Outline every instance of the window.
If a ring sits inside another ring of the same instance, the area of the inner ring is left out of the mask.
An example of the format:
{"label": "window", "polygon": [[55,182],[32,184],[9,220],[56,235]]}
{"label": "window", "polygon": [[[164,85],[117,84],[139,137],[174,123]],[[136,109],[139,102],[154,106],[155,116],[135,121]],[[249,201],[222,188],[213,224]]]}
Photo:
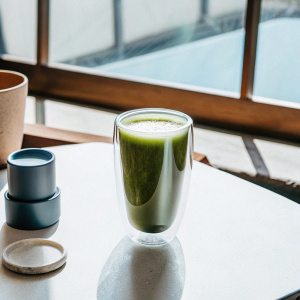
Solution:
{"label": "window", "polygon": [[[279,15],[274,8],[275,1],[263,1],[261,23],[259,31],[258,53],[255,73],[255,68],[257,36],[260,17],[260,1],[254,0],[243,1],[227,0],[222,2],[215,0],[190,0],[186,1],[168,0],[156,2],[148,0],[97,0],[79,1],[37,0],[38,5],[37,32],[37,62],[19,60],[6,54],[0,58],[0,67],[20,71],[29,77],[30,92],[41,95],[66,99],[75,103],[78,102],[123,110],[142,107],[163,107],[176,109],[188,113],[197,121],[207,124],[280,137],[288,139],[299,140],[300,124],[300,110],[295,103],[292,108],[288,101],[276,102],[274,94],[263,94],[260,87],[266,80],[266,74],[274,76],[277,68],[265,68],[266,58],[263,54],[265,36],[263,26]],[[286,53],[278,53],[283,57],[288,58],[296,65],[295,59],[289,54],[292,46],[296,49],[298,44],[284,45]],[[293,7],[300,2],[279,0],[275,4],[297,3]],[[276,99],[295,101],[284,94]],[[290,89],[287,76],[285,82],[286,90]],[[286,75],[291,71],[288,66]],[[1,4],[1,16],[3,11]],[[296,14],[292,18],[298,18]]]}
{"label": "window", "polygon": [[0,53],[6,53],[16,57],[26,58],[32,60],[36,60],[36,54],[37,40],[36,36],[37,24],[37,13],[36,9],[37,5],[37,0],[28,0],[24,1],[12,0],[1,0],[0,5]]}
{"label": "window", "polygon": [[225,0],[220,6],[217,1],[182,0],[165,0],[161,1],[137,0],[93,1],[84,2],[77,1],[76,5],[54,0],[50,8],[50,61],[59,62],[86,67],[109,72],[143,78],[148,78],[200,87],[216,89],[239,93],[241,82],[244,40],[244,19],[246,2],[239,0]]}
{"label": "window", "polygon": [[276,99],[300,104],[300,58],[299,54],[300,44],[300,1],[293,1],[263,0],[259,28],[257,53],[255,79],[254,90],[254,95],[262,97]]}

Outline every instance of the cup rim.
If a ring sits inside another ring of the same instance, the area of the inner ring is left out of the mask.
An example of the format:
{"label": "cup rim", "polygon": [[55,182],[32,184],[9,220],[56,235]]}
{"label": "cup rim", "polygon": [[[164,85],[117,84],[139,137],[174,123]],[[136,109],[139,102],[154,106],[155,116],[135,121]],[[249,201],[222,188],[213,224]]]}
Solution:
{"label": "cup rim", "polygon": [[[141,113],[156,113],[169,114],[181,117],[187,120],[187,123],[178,128],[170,130],[167,133],[177,132],[189,127],[193,124],[193,121],[191,117],[184,113],[179,111],[169,109],[161,108],[143,108],[141,109],[137,109],[124,112],[117,116],[115,122],[118,128],[121,128],[126,130],[130,132],[142,133],[149,134],[149,132],[145,131],[128,128],[127,126],[121,123],[122,119],[126,118],[124,117],[129,117],[133,115]],[[158,135],[165,133],[163,132],[157,132]]]}
{"label": "cup rim", "polygon": [[[7,158],[7,164],[15,167],[22,168],[36,168],[43,167],[47,165],[52,164],[55,159],[55,157],[54,153],[48,150],[43,149],[39,148],[28,148],[24,149],[18,150],[10,154]],[[33,165],[35,166],[29,165],[20,165],[13,162],[12,159],[13,156],[22,154],[28,152],[32,152],[41,153],[45,154],[49,156],[49,160],[45,161],[45,162],[38,165]]]}
{"label": "cup rim", "polygon": [[12,90],[14,90],[23,86],[27,84],[28,83],[28,79],[24,74],[17,72],[8,70],[4,70],[0,69],[0,73],[7,73],[17,75],[23,78],[23,81],[19,84],[9,88],[5,89],[0,89],[0,93],[6,92]]}

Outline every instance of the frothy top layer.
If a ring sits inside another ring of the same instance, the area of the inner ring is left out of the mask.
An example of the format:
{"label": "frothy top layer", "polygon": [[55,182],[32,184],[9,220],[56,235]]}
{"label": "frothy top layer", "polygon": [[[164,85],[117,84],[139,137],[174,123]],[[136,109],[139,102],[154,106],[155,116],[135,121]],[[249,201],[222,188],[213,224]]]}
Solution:
{"label": "frothy top layer", "polygon": [[134,122],[127,124],[126,125],[127,128],[133,130],[147,132],[167,132],[175,130],[180,128],[184,126],[181,124],[169,121],[168,121],[148,120],[146,121],[142,121]]}

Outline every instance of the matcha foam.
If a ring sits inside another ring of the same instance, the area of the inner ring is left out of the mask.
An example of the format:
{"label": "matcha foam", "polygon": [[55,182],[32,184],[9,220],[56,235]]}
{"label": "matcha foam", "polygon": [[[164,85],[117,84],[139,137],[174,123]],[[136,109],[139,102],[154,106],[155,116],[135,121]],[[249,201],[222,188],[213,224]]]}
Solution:
{"label": "matcha foam", "polygon": [[127,124],[126,125],[127,128],[133,130],[147,132],[161,132],[172,131],[180,128],[184,125],[169,121],[167,121],[147,120],[149,121],[142,121],[134,122]]}

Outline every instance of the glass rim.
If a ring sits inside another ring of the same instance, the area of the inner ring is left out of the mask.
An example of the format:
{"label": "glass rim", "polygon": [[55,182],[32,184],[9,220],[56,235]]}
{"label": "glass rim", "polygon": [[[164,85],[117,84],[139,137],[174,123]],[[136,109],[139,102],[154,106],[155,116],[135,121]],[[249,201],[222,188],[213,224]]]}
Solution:
{"label": "glass rim", "polygon": [[[150,133],[161,134],[180,131],[191,126],[193,122],[192,118],[186,114],[182,112],[174,110],[162,108],[144,108],[140,109],[137,109],[124,112],[120,114],[116,117],[115,122],[117,127],[120,128],[133,132],[149,134]],[[154,113],[159,113],[173,115],[186,119],[187,123],[182,125],[181,127],[163,132],[152,132],[140,130],[129,128],[125,125],[121,123],[123,119],[127,118],[128,117],[136,115],[143,114],[143,113],[147,114]]]}

